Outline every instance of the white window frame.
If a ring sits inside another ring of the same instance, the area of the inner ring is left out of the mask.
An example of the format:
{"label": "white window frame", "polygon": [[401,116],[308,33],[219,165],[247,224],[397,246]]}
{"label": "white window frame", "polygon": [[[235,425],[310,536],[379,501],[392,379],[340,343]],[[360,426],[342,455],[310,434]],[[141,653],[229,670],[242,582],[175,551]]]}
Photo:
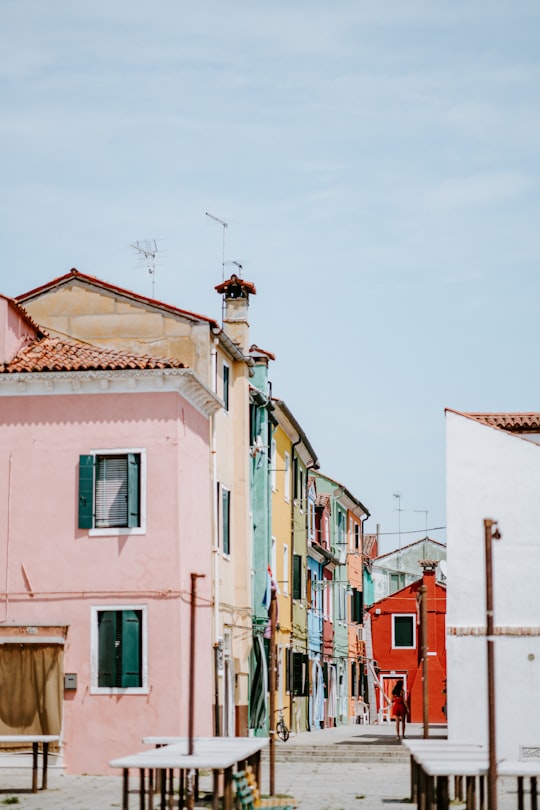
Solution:
{"label": "white window frame", "polygon": [[[99,695],[149,694],[150,690],[148,680],[148,605],[131,604],[91,606],[90,641],[90,660],[91,664],[90,681],[90,694]],[[141,664],[142,686],[138,687],[98,687],[99,661],[98,613],[109,611],[130,611],[140,611],[142,615]]]}
{"label": "white window frame", "polygon": [[[147,468],[146,449],[142,448],[111,448],[93,449],[87,454],[95,457],[106,455],[110,456],[114,455],[123,456],[131,453],[140,455],[140,488],[139,497],[140,519],[140,526],[136,527],[107,527],[97,528],[95,527],[88,529],[88,535],[93,537],[104,536],[133,535],[142,535],[146,534],[146,518]],[[93,492],[94,504],[96,495],[96,483],[94,479]]]}
{"label": "white window frame", "polygon": [[[222,370],[222,381],[224,410],[226,413],[230,412],[231,396],[231,369],[230,365],[223,361]],[[226,376],[225,370],[227,370],[227,374]],[[227,383],[225,379],[227,375]]]}
{"label": "white window frame", "polygon": [[284,597],[289,595],[289,567],[290,563],[289,558],[289,548],[287,544],[283,544],[283,570],[282,575],[283,593]]}
{"label": "white window frame", "polygon": [[290,454],[287,452],[285,452],[284,457],[284,498],[286,502],[290,502],[291,474]]}
{"label": "white window frame", "polygon": [[[417,644],[417,640],[416,627],[417,618],[416,614],[410,613],[402,613],[398,614],[392,614],[392,649],[404,650],[409,649],[416,649]],[[412,646],[396,645],[395,640],[395,618],[410,618],[412,623],[413,635],[413,642]]]}

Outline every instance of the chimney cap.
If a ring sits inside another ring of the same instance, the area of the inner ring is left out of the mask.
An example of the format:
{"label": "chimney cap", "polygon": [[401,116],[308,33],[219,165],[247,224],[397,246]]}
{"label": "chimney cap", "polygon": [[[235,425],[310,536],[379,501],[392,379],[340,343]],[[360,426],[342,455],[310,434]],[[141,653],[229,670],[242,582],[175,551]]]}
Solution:
{"label": "chimney cap", "polygon": [[236,274],[232,274],[231,277],[215,287],[216,291],[221,294],[224,294],[226,298],[249,298],[249,294],[256,294],[256,289],[254,284],[248,281],[245,281],[237,276]]}

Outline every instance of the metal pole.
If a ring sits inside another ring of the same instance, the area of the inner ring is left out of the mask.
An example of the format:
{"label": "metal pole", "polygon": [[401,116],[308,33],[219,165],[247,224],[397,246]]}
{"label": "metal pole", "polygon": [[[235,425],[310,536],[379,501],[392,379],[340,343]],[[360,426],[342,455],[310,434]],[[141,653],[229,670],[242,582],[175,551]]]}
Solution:
{"label": "metal pole", "polygon": [[275,701],[276,677],[276,651],[275,647],[276,639],[276,613],[277,605],[275,589],[272,587],[271,591],[270,614],[270,640],[269,663],[269,792],[272,797],[275,792]]}
{"label": "metal pole", "polygon": [[496,742],[495,689],[494,644],[493,638],[494,628],[493,595],[492,552],[492,539],[499,539],[501,535],[496,527],[497,523],[490,519],[484,519],[486,586],[486,621],[487,655],[488,705],[489,762],[487,783],[488,791],[488,810],[497,810],[497,775]]}
{"label": "metal pole", "polygon": [[195,616],[196,582],[197,578],[206,576],[199,574],[191,573],[191,598],[190,621],[190,647],[189,670],[189,695],[188,718],[188,736],[189,738],[188,751],[189,756],[193,755],[194,749],[194,697],[195,675]]}
{"label": "metal pole", "polygon": [[422,667],[422,682],[423,690],[422,694],[423,710],[423,738],[427,739],[429,736],[429,703],[428,680],[428,638],[427,615],[427,587],[423,585],[419,588],[420,598],[420,624]]}
{"label": "metal pole", "polygon": [[219,679],[218,675],[219,665],[218,667],[220,651],[220,646],[217,641],[214,645],[214,736],[220,736],[220,718],[219,695]]}

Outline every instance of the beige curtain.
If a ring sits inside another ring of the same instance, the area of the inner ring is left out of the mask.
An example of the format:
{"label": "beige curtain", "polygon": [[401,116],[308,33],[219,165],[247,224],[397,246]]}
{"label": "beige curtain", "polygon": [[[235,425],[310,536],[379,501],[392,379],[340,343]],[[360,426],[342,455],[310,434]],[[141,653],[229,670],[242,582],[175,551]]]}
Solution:
{"label": "beige curtain", "polygon": [[63,677],[63,645],[39,644],[0,644],[0,734],[60,734],[62,721]]}

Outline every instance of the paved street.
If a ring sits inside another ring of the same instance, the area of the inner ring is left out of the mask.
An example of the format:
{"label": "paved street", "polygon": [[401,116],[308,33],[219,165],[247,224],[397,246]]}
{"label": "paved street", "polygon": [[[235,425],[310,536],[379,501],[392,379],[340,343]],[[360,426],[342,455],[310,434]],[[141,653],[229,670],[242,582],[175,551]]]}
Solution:
{"label": "paved street", "polygon": [[[365,726],[354,725],[293,736],[287,743],[276,743],[275,794],[294,798],[298,810],[400,810],[412,807],[408,800],[410,787],[408,757],[395,737],[393,725]],[[16,806],[29,810],[103,810],[121,807],[121,776],[66,776],[52,770],[49,779],[49,791],[33,794],[28,791],[30,776],[28,770],[0,769],[0,805]],[[499,787],[499,810],[514,810],[517,806],[514,780],[501,780]],[[350,750],[353,745],[359,746],[357,762],[336,761],[336,751]],[[295,751],[304,750],[305,745],[314,745],[321,751],[314,756],[306,755],[302,761],[295,761]],[[267,795],[269,787],[269,768],[266,760],[263,765],[261,792]],[[408,737],[420,737],[422,729],[417,725],[408,728]],[[138,796],[133,795],[130,803],[133,810],[139,810]],[[137,787],[136,775],[132,774],[133,790]],[[436,730],[435,734],[442,734],[443,730]],[[288,760],[282,760],[285,751]]]}

